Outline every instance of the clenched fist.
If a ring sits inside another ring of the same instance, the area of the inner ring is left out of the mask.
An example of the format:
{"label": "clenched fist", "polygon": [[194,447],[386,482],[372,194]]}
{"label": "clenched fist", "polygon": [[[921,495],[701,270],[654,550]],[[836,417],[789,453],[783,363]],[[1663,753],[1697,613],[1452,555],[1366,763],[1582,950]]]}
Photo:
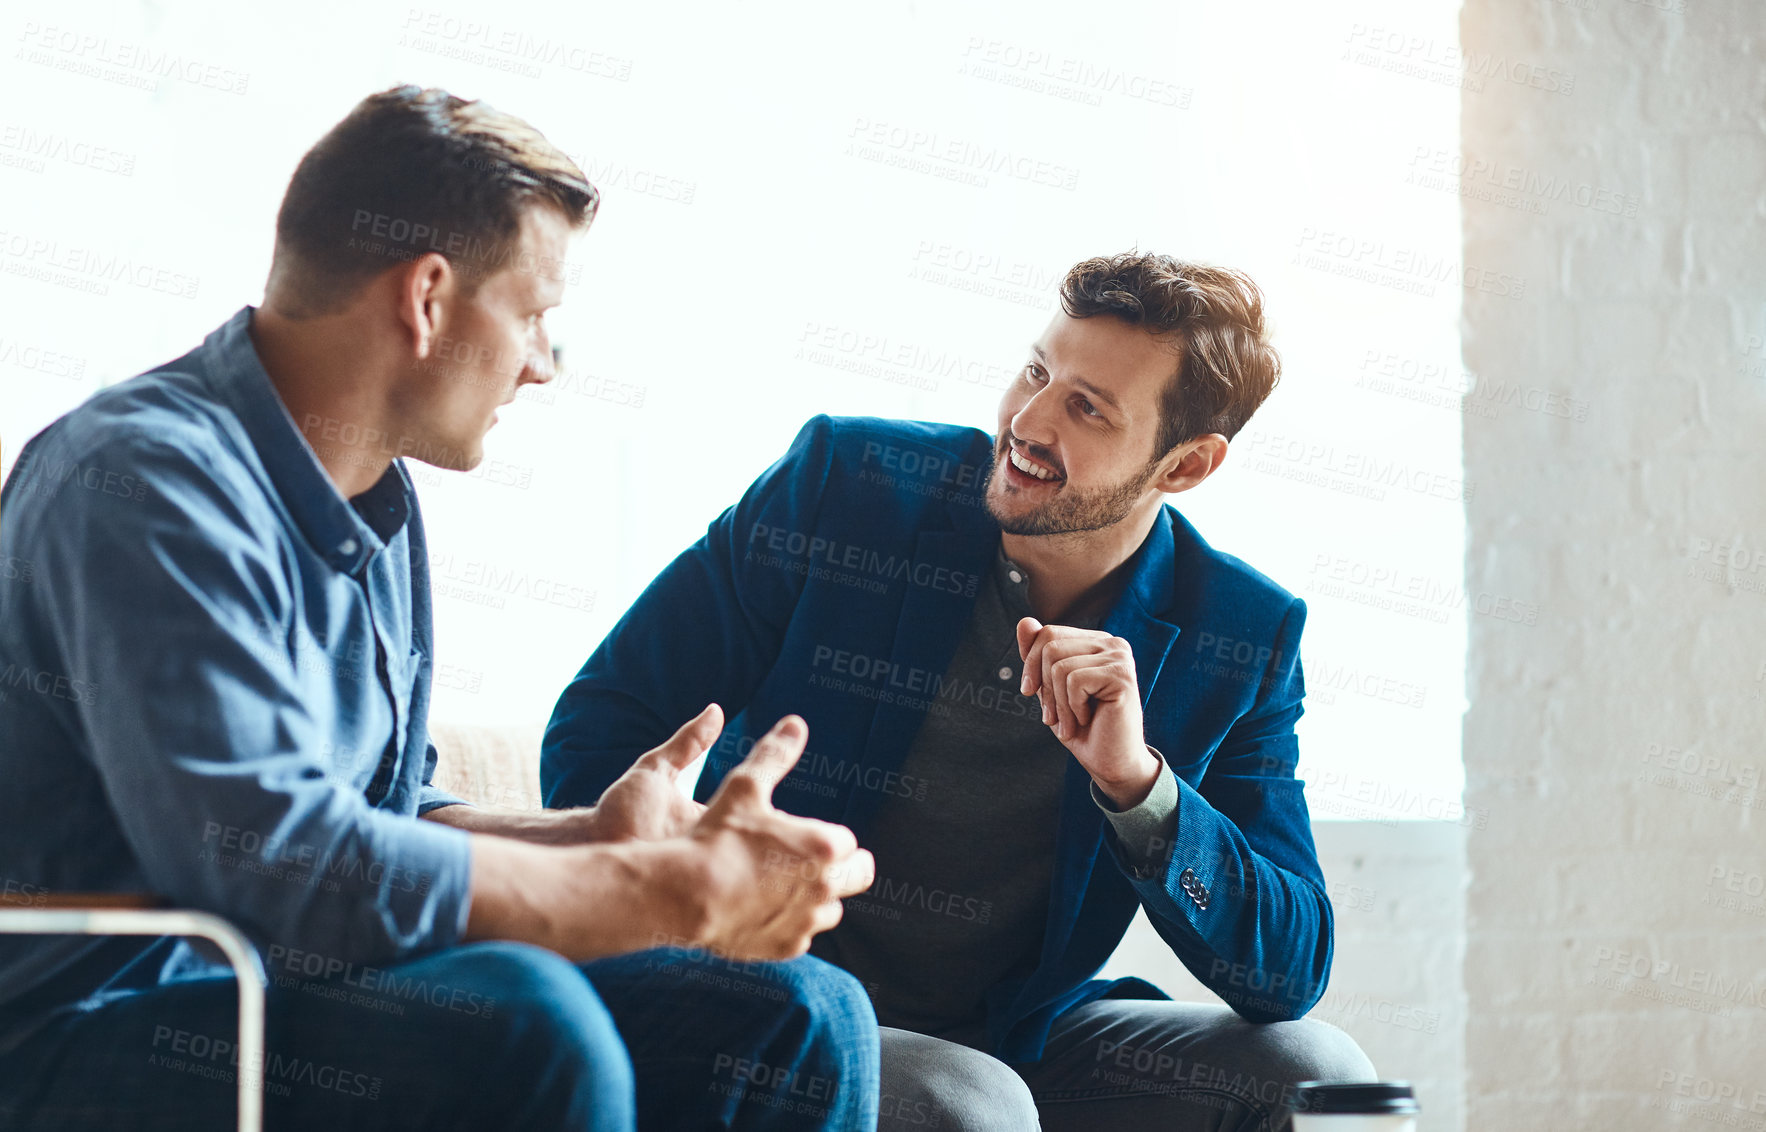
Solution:
{"label": "clenched fist", "polygon": [[1017,642],[1023,662],[1021,693],[1040,697],[1044,722],[1090,774],[1098,787],[1119,809],[1131,808],[1148,796],[1160,770],[1160,761],[1147,748],[1133,654],[1128,641],[1101,631],[1044,624],[1028,616],[1017,624]]}

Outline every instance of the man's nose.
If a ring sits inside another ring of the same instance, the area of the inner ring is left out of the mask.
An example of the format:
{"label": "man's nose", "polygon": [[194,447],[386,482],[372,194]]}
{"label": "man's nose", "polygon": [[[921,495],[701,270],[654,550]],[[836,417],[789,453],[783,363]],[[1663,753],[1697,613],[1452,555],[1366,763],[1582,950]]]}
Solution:
{"label": "man's nose", "polygon": [[1056,400],[1049,396],[1051,390],[1046,386],[1034,394],[1011,418],[1011,432],[1021,440],[1053,448]]}
{"label": "man's nose", "polygon": [[562,351],[560,347],[553,347],[543,352],[536,352],[531,355],[518,378],[518,384],[544,384],[553,380],[561,363]]}

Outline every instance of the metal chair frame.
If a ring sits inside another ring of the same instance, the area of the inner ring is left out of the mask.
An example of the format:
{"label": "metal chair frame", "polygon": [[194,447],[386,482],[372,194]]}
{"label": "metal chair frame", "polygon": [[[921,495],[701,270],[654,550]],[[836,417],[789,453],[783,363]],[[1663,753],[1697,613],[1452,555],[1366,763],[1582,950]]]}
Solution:
{"label": "metal chair frame", "polygon": [[101,894],[64,894],[25,896],[6,894],[0,897],[0,934],[51,935],[56,934],[174,936],[205,938],[218,946],[233,968],[238,984],[238,1012],[237,1129],[241,1132],[261,1132],[265,1030],[264,973],[256,950],[240,931],[217,916],[203,912],[155,907],[150,898]]}

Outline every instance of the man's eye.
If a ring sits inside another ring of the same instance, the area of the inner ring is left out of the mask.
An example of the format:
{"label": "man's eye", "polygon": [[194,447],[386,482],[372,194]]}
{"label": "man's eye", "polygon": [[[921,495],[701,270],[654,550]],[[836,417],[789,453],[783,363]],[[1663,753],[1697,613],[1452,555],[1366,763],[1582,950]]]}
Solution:
{"label": "man's eye", "polygon": [[1101,416],[1090,402],[1082,398],[1079,402],[1080,407],[1086,415],[1095,417]]}
{"label": "man's eye", "polygon": [[1042,371],[1034,365],[1027,365],[1024,372],[1027,379],[1033,382],[1040,383],[1044,378]]}

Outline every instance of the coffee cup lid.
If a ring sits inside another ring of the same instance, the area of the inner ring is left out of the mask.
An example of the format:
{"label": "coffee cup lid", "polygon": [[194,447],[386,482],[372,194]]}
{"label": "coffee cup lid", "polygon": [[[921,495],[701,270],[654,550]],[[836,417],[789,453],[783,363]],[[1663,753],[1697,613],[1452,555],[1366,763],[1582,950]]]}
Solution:
{"label": "coffee cup lid", "polygon": [[1296,1112],[1322,1114],[1405,1114],[1418,1112],[1413,1087],[1406,1081],[1339,1083],[1309,1081],[1296,1084],[1297,1097]]}

